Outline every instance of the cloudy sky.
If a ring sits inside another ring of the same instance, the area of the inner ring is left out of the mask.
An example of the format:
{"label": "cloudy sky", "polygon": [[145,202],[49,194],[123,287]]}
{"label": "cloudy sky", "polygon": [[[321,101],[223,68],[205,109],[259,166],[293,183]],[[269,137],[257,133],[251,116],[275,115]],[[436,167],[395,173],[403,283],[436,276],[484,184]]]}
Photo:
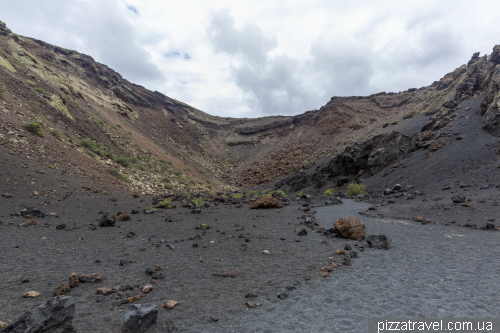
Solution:
{"label": "cloudy sky", "polygon": [[175,0],[3,0],[0,18],[14,32],[87,54],[112,68],[130,81],[158,91],[214,115],[237,117],[254,117],[268,115],[292,115],[319,108],[333,96],[366,95],[383,91],[398,92],[409,88],[426,86],[468,61],[474,52],[490,53],[493,46],[500,43],[500,26],[497,15],[500,11],[500,2],[496,0],[355,0],[262,1],[258,0]]}

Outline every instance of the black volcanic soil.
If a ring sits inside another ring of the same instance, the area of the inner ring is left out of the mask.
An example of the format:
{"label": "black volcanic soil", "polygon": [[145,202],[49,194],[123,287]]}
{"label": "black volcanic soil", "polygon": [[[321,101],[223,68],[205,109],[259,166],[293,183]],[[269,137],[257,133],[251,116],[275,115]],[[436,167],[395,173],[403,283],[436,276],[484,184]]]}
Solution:
{"label": "black volcanic soil", "polygon": [[[77,302],[74,323],[79,332],[112,332],[122,330],[124,305],[116,294],[109,300],[95,293],[98,287],[129,284],[143,286],[151,282],[155,288],[148,295],[137,289],[129,292],[130,296],[141,295],[140,303],[153,302],[159,306],[163,300],[177,300],[180,304],[172,310],[161,309],[156,327],[150,331],[165,331],[174,325],[182,331],[191,331],[190,327],[208,325],[210,316],[223,321],[246,309],[244,295],[249,291],[254,291],[260,296],[252,300],[264,307],[279,301],[276,294],[287,286],[299,286],[321,279],[321,266],[328,263],[335,250],[355,241],[334,238],[329,239],[302,224],[302,202],[291,200],[289,205],[279,210],[250,210],[247,203],[241,208],[228,205],[210,203],[211,207],[202,210],[201,214],[192,214],[190,208],[183,208],[176,202],[178,208],[158,211],[151,215],[142,213],[131,215],[132,221],[118,222],[115,227],[89,229],[89,223],[97,226],[102,212],[130,212],[134,209],[142,210],[151,203],[151,198],[143,196],[137,198],[113,185],[76,174],[66,177],[59,170],[48,168],[43,174],[34,172],[38,165],[37,158],[31,157],[28,168],[19,168],[19,162],[26,159],[19,155],[13,155],[0,163],[2,170],[2,183],[0,193],[10,193],[12,198],[0,197],[0,231],[2,238],[0,245],[0,286],[3,296],[0,301],[0,321],[12,322],[24,312],[54,295],[53,290],[60,283],[68,283],[70,274],[74,272],[78,274],[99,273],[105,277],[101,283],[81,284],[69,293]],[[45,213],[57,213],[57,216],[28,219],[14,215],[27,206],[35,206]],[[146,269],[159,264],[163,278],[153,283],[151,278],[145,274]],[[41,296],[34,299],[23,298],[21,294],[32,290],[40,292]],[[307,236],[297,236],[295,228],[307,228]],[[221,277],[213,274],[235,272],[235,277]],[[205,230],[194,227],[206,223],[211,227]],[[38,225],[19,226],[34,219]],[[56,226],[64,223],[68,227],[64,230],[57,230]],[[166,216],[171,216],[175,222],[165,222]],[[121,260],[130,262],[124,266],[119,265]],[[22,277],[27,277],[30,282],[22,283]],[[340,266],[340,270],[353,268]]]}
{"label": "black volcanic soil", "polygon": [[[342,257],[334,254],[335,250],[355,242],[339,238],[328,238],[303,225],[303,201],[290,200],[290,204],[279,210],[250,210],[248,203],[237,209],[234,205],[211,204],[198,215],[174,202],[179,208],[158,211],[151,215],[141,213],[132,215],[132,221],[118,222],[115,227],[90,229],[89,223],[97,225],[102,212],[129,212],[133,209],[142,210],[152,202],[150,197],[142,196],[135,198],[116,184],[72,172],[44,167],[45,173],[37,173],[41,163],[32,156],[24,169],[20,164],[28,159],[23,155],[10,155],[5,151],[6,158],[0,163],[2,174],[0,193],[11,193],[11,198],[0,197],[1,268],[0,275],[0,321],[12,322],[27,310],[53,295],[54,288],[60,283],[68,283],[70,274],[100,273],[105,277],[101,283],[82,284],[68,293],[78,302],[74,323],[79,332],[114,332],[123,329],[123,300],[128,296],[142,295],[139,303],[153,302],[159,306],[166,299],[176,300],[180,304],[171,311],[161,308],[157,323],[149,332],[166,332],[176,327],[179,331],[200,332],[208,330],[235,331],[246,331],[235,324],[244,312],[256,311],[269,320],[265,310],[279,309],[282,302],[293,302],[295,292],[305,301],[308,293],[320,293],[318,285],[331,283],[332,277],[322,278],[320,269],[332,256],[339,265],[332,274],[342,276],[356,276],[361,268],[357,262],[364,259],[365,253],[359,251],[360,258],[355,259],[352,266],[341,266]],[[321,208],[321,224],[326,227],[345,214],[356,214],[359,204],[359,218],[367,224],[367,234],[373,233],[370,221],[379,221],[381,217],[407,219],[417,215],[424,215],[456,235],[465,229],[457,226],[473,221],[479,226],[489,218],[498,218],[498,187],[482,190],[477,186],[467,187],[466,196],[474,200],[466,202],[473,208],[452,204],[450,198],[456,190],[442,191],[439,186],[422,188],[414,182],[415,190],[424,190],[427,195],[412,200],[394,199],[396,203],[387,205],[387,200],[394,197],[365,198],[366,203]],[[152,282],[154,288],[148,295],[135,288],[122,298],[115,293],[110,299],[96,294],[98,287],[128,284],[142,286]],[[18,225],[33,219],[11,216],[31,204],[46,213],[57,212],[57,217],[34,218],[39,225],[22,227]],[[144,272],[155,265],[162,267],[163,278],[154,283]],[[249,300],[258,303],[257,309],[246,309],[244,295],[252,290],[260,296]],[[280,300],[276,295],[287,286],[294,286],[289,300]],[[22,294],[32,290],[40,292],[41,296],[34,299],[22,298]],[[323,204],[322,198],[311,201],[312,211]],[[419,228],[429,228],[409,220],[414,227],[411,231],[420,234]],[[297,236],[295,228],[307,228],[307,236]],[[486,231],[467,228],[468,232],[494,234],[498,231]],[[235,277],[221,277],[213,274],[235,272]],[[55,226],[64,223],[68,227],[64,230],[56,230]],[[395,232],[391,237],[414,237]],[[211,227],[205,230],[195,227],[205,223]],[[370,253],[370,261],[375,261],[376,252]],[[165,222],[166,216],[171,216],[175,222]],[[21,283],[21,277],[28,277],[29,283]],[[395,249],[387,252],[397,256],[399,252]],[[368,205],[374,206],[378,210],[367,210]],[[121,260],[130,262],[124,266],[119,265]],[[290,310],[289,315],[295,316],[297,310]],[[209,318],[217,318],[219,322],[211,322]],[[383,230],[390,235],[390,226]],[[445,227],[452,219],[456,222]],[[441,200],[431,199],[439,195]],[[173,251],[167,244],[174,245]]]}

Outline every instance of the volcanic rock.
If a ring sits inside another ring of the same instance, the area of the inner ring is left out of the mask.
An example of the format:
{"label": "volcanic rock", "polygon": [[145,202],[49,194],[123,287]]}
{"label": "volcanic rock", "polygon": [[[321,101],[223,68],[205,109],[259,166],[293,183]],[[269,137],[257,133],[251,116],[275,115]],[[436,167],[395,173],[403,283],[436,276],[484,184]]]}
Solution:
{"label": "volcanic rock", "polygon": [[278,199],[273,197],[263,196],[258,199],[251,205],[250,209],[270,208],[281,208],[282,204],[278,202]]}
{"label": "volcanic rock", "polygon": [[129,305],[125,311],[124,320],[125,328],[124,333],[141,333],[146,332],[147,329],[156,323],[157,318],[158,314],[158,308],[155,304],[151,303],[147,303],[143,304],[133,304]]}
{"label": "volcanic rock", "polygon": [[114,227],[115,225],[116,218],[114,214],[107,212],[105,213],[104,213],[100,220],[99,225],[101,227]]}
{"label": "volcanic rock", "polygon": [[30,206],[28,206],[19,213],[24,217],[31,218],[35,217],[40,218],[42,218],[46,216],[46,214],[42,212],[37,208]]}
{"label": "volcanic rock", "polygon": [[367,243],[370,248],[382,249],[386,249],[386,250],[390,249],[391,245],[391,241],[389,237],[388,237],[384,234],[380,235],[369,235],[366,239]]}
{"label": "volcanic rock", "polygon": [[54,294],[57,296],[65,295],[71,291],[71,289],[69,285],[65,283],[60,283],[54,290]]}
{"label": "volcanic rock", "polygon": [[166,300],[162,302],[161,307],[166,308],[168,310],[174,308],[178,303],[177,301],[173,300]]}
{"label": "volcanic rock", "polygon": [[46,300],[36,307],[26,312],[16,321],[3,329],[1,333],[41,333],[45,332],[58,333],[70,333],[75,332],[72,322],[75,312],[75,302],[73,298],[69,296],[56,296],[56,297]]}
{"label": "volcanic rock", "polygon": [[365,239],[365,225],[357,218],[352,216],[350,217],[344,217],[335,221],[334,223],[334,227],[339,235],[345,238],[353,239],[357,240],[358,239]]}

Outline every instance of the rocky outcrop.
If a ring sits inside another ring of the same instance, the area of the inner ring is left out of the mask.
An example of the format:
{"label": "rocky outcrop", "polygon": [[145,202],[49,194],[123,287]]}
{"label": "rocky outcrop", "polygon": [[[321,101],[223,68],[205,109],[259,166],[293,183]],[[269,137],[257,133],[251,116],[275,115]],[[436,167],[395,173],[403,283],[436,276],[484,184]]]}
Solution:
{"label": "rocky outcrop", "polygon": [[250,209],[260,209],[277,208],[281,208],[282,204],[277,199],[273,197],[263,196],[255,201],[251,206]]}

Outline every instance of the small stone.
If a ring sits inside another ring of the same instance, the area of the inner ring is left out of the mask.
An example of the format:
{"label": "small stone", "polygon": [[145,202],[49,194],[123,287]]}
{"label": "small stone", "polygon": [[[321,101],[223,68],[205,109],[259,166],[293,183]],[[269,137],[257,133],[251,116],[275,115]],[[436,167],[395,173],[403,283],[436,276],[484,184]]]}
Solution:
{"label": "small stone", "polygon": [[40,296],[41,294],[41,293],[34,291],[30,291],[23,294],[24,299],[25,298],[35,298]]}
{"label": "small stone", "polygon": [[277,295],[278,298],[283,299],[283,300],[288,298],[288,292],[284,290],[279,293]]}
{"label": "small stone", "polygon": [[193,243],[192,246],[193,248],[197,248],[198,247],[198,243]]}
{"label": "small stone", "polygon": [[37,196],[40,194],[36,191],[34,191],[33,194],[33,196]]}
{"label": "small stone", "polygon": [[56,230],[61,230],[66,229],[67,225],[66,227],[66,224],[58,224],[60,225],[56,225]]}
{"label": "small stone", "polygon": [[60,283],[54,290],[54,294],[57,296],[65,295],[71,291],[71,289],[69,285],[65,283]]}
{"label": "small stone", "polygon": [[129,298],[127,299],[129,303],[131,303],[135,301],[139,301],[141,297],[140,295],[136,295],[136,296],[131,297],[127,297]]}
{"label": "small stone", "polygon": [[148,284],[142,288],[143,293],[147,294],[148,293],[153,289],[153,286],[150,284]]}
{"label": "small stone", "polygon": [[81,275],[78,277],[80,283],[91,283],[98,282],[102,281],[103,277],[101,274],[91,273],[93,274],[89,274]]}
{"label": "small stone", "polygon": [[351,251],[352,249],[352,247],[348,244],[346,244],[344,248],[345,251]]}
{"label": "small stone", "polygon": [[147,268],[145,272],[145,274],[149,276],[153,276],[154,273],[155,275],[156,270],[153,268]]}
{"label": "small stone", "polygon": [[96,290],[97,294],[105,295],[110,294],[113,292],[113,287],[111,286],[107,286],[105,287],[97,288]]}
{"label": "small stone", "polygon": [[130,221],[131,219],[130,215],[128,214],[124,214],[124,213],[120,215],[119,216],[119,221]]}
{"label": "small stone", "polygon": [[296,234],[299,236],[303,236],[307,235],[307,231],[306,229],[302,229]]}
{"label": "small stone", "polygon": [[268,250],[264,250],[263,253],[263,254],[270,255],[271,254]]}
{"label": "small stone", "polygon": [[159,279],[163,279],[163,275],[159,272],[157,273],[155,273],[152,277],[152,279],[158,280]]}
{"label": "small stone", "polygon": [[255,308],[256,306],[257,305],[253,302],[247,301],[246,303],[245,301],[245,305],[249,308]]}
{"label": "small stone", "polygon": [[177,301],[173,300],[166,300],[162,302],[161,305],[162,308],[166,308],[168,310],[173,309],[178,303]]}
{"label": "small stone", "polygon": [[219,319],[215,317],[211,317],[210,315],[209,320],[209,322],[214,323],[218,321]]}
{"label": "small stone", "polygon": [[7,323],[0,321],[0,329],[6,327],[7,325]]}
{"label": "small stone", "polygon": [[155,271],[162,271],[162,269],[159,265],[155,265]]}
{"label": "small stone", "polygon": [[345,250],[343,249],[337,249],[336,251],[335,249],[335,254],[340,255],[345,255]]}
{"label": "small stone", "polygon": [[325,278],[330,276],[331,275],[327,272],[325,272],[320,275],[324,278]]}
{"label": "small stone", "polygon": [[251,298],[258,297],[258,294],[254,291],[250,291],[246,293],[244,297],[247,298]]}
{"label": "small stone", "polygon": [[72,288],[78,287],[79,283],[78,275],[76,273],[72,273],[69,278],[70,278],[69,286]]}

